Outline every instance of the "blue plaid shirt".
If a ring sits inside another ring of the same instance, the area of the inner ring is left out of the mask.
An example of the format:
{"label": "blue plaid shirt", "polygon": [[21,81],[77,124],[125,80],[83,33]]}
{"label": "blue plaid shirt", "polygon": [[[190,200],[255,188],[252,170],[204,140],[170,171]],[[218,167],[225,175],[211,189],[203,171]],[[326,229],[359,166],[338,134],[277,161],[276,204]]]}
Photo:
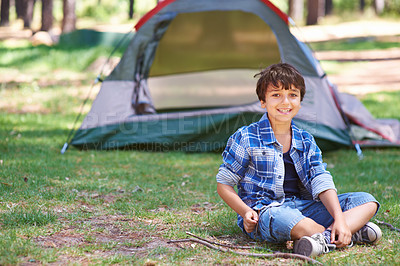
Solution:
{"label": "blue plaid shirt", "polygon": [[[223,153],[223,162],[216,177],[218,183],[229,185],[233,187],[236,185],[238,189],[238,194],[244,203],[255,210],[260,210],[267,207],[274,206],[279,206],[285,200],[285,196],[283,187],[285,172],[284,174],[283,147],[276,139],[266,113],[259,121],[241,128],[230,137]],[[300,192],[302,198],[318,200],[318,195],[322,192],[329,189],[336,189],[331,175],[325,168],[325,165],[322,160],[321,152],[312,135],[305,131],[300,129],[292,122],[292,143],[290,151],[290,155],[294,163],[296,171],[301,181]],[[242,219],[239,215],[238,224],[242,227]]]}

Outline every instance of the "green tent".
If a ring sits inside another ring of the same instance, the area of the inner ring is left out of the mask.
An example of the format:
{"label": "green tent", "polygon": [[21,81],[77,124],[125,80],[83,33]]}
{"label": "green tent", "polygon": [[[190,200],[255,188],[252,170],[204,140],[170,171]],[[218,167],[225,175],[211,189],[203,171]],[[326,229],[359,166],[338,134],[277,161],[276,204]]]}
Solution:
{"label": "green tent", "polygon": [[255,93],[255,74],[268,65],[282,61],[294,65],[305,78],[307,92],[300,111],[294,120],[296,124],[313,134],[322,150],[326,150],[354,144],[371,145],[399,145],[399,121],[376,121],[355,97],[339,93],[331,83],[308,47],[291,34],[288,24],[289,17],[267,0],[164,0],[144,16],[135,27],[136,31],[119,63],[103,83],[90,111],[70,143],[80,149],[105,149],[128,148],[155,150],[212,151],[223,149],[229,136],[240,127],[259,120],[263,113]]}

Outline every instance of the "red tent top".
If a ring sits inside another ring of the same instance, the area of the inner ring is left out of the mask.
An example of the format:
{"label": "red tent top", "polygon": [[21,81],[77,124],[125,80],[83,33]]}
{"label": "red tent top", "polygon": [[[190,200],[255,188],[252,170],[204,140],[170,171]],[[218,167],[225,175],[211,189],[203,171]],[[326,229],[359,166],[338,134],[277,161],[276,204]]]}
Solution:
{"label": "red tent top", "polygon": [[[157,13],[166,6],[176,1],[177,0],[164,0],[151,10],[142,17],[135,26],[136,31],[140,29],[151,17]],[[277,14],[287,25],[289,20],[289,19],[288,15],[281,11],[281,10],[268,0],[259,0],[261,1]]]}

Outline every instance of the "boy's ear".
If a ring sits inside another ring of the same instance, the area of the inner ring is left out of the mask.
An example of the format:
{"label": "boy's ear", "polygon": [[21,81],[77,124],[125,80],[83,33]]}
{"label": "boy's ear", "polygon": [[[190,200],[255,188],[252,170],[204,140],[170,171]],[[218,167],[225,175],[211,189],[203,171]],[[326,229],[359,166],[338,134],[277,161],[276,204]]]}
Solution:
{"label": "boy's ear", "polygon": [[262,108],[266,108],[266,102],[262,100],[260,100],[261,106]]}

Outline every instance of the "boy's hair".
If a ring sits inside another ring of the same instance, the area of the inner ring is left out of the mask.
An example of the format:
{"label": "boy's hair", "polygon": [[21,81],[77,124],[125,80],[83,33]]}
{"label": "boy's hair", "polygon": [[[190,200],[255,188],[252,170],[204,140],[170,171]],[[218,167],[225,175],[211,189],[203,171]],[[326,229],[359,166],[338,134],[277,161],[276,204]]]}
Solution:
{"label": "boy's hair", "polygon": [[259,73],[254,76],[255,77],[260,76],[257,82],[256,91],[257,95],[260,101],[265,101],[266,92],[268,87],[272,85],[277,88],[281,86],[286,90],[290,89],[292,85],[300,90],[300,98],[302,102],[306,91],[304,79],[297,69],[291,65],[286,63],[280,63],[271,65],[263,70]]}

